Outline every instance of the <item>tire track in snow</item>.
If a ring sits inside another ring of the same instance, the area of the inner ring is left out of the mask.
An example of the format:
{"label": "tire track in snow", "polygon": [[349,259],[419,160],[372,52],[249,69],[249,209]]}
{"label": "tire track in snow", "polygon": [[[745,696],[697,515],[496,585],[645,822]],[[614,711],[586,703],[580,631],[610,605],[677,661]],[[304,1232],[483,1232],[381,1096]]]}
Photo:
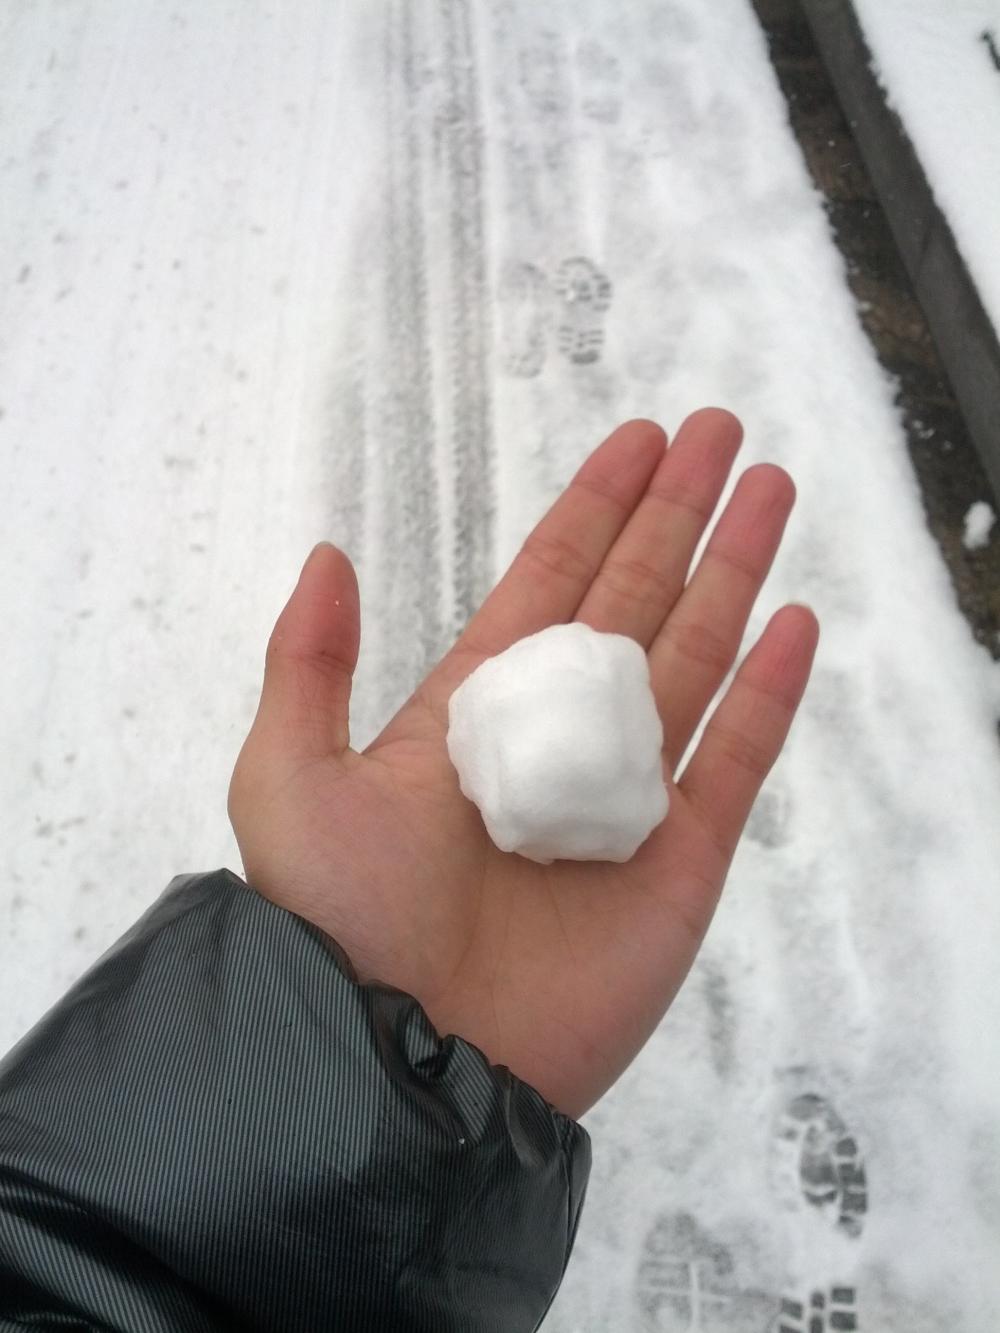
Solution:
{"label": "tire track in snow", "polygon": [[[369,456],[368,425],[369,410],[367,352],[365,341],[354,322],[343,320],[338,330],[335,359],[324,394],[322,450],[326,466],[323,473],[323,496],[334,541],[343,548],[354,563],[360,580],[364,578],[370,558],[366,547],[372,507],[370,493],[372,460]],[[355,222],[348,252],[344,257],[342,285],[333,287],[333,300],[347,310],[359,291],[366,294],[366,282],[355,275],[364,274],[364,254],[360,237],[361,227]]]}
{"label": "tire track in snow", "polygon": [[377,314],[384,340],[378,362],[370,368],[379,380],[370,387],[380,410],[372,423],[377,433],[371,458],[377,478],[377,558],[380,574],[379,598],[385,618],[378,628],[378,702],[386,722],[442,651],[442,585],[438,480],[434,463],[434,426],[424,224],[422,219],[423,173],[419,131],[418,74],[411,9],[405,0],[387,5],[385,33],[386,178],[382,253],[372,258],[384,271],[384,304]]}
{"label": "tire track in snow", "polygon": [[368,471],[366,410],[363,367],[344,349],[344,359],[333,376],[326,397],[324,448],[331,459],[327,506],[330,512],[334,539],[355,563],[360,576],[365,566],[365,550]]}
{"label": "tire track in snow", "polygon": [[468,0],[441,0],[444,38],[444,73],[448,113],[444,141],[449,199],[448,215],[451,310],[450,344],[452,457],[454,498],[453,563],[454,630],[460,631],[489,591],[492,582],[496,518],[495,458],[490,372],[491,336],[484,219],[484,162],[480,83]]}

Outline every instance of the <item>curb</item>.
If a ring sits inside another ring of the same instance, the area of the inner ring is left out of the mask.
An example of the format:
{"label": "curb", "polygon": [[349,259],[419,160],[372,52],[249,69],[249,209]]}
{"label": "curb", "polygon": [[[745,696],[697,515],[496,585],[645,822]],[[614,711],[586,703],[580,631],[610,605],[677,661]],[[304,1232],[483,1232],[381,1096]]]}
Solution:
{"label": "curb", "polygon": [[872,59],[850,0],[798,0],[864,160],[977,451],[996,495],[1000,497],[1000,344],[944,216],[936,203],[921,165],[898,116],[888,106],[872,66]]}

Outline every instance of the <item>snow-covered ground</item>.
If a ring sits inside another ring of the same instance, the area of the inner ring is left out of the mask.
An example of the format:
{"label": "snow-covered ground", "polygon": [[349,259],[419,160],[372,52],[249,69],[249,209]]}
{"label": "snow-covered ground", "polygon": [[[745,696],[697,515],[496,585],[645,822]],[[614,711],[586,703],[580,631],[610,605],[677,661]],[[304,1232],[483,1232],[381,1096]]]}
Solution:
{"label": "snow-covered ground", "polygon": [[[365,617],[354,742],[363,745],[441,651],[585,454],[621,419],[647,414],[673,431],[687,412],[709,402],[734,409],[747,427],[741,466],[771,459],[794,475],[799,501],[747,641],[786,600],[811,603],[823,627],[813,680],[785,752],[760,798],[703,953],[677,1003],[621,1083],[586,1117],[596,1159],[577,1247],[547,1331],[768,1329],[783,1297],[858,1314],[862,1331],[994,1333],[1000,1313],[1000,978],[1000,757],[996,744],[999,673],[962,620],[924,519],[889,384],[864,338],[747,0],[581,0],[292,5],[7,3],[0,18],[0,283],[0,447],[8,481],[0,597],[4,617],[0,1045],[15,1040],[179,872],[241,865],[224,810],[229,772],[256,705],[265,640],[314,540],[341,543],[359,564]],[[566,301],[573,278],[589,283],[590,305]]]}
{"label": "snow-covered ground", "polygon": [[878,77],[890,106],[899,114],[939,206],[947,220],[995,330],[1000,331],[1000,262],[998,258],[997,221],[1000,216],[1000,0],[852,0]]}

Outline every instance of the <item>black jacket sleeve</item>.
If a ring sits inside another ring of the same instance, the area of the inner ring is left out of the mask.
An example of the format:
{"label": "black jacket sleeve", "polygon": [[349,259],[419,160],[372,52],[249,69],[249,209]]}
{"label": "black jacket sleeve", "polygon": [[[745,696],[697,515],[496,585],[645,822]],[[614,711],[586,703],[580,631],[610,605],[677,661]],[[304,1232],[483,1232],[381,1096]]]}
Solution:
{"label": "black jacket sleeve", "polygon": [[269,902],[228,870],[179,877],[0,1063],[0,1330],[208,1331],[235,1330],[507,1333],[538,1328],[559,1286],[573,1245],[590,1169],[590,1137],[530,1087],[457,1035],[438,1036],[416,999],[378,981],[360,985],[344,951],[317,927]]}

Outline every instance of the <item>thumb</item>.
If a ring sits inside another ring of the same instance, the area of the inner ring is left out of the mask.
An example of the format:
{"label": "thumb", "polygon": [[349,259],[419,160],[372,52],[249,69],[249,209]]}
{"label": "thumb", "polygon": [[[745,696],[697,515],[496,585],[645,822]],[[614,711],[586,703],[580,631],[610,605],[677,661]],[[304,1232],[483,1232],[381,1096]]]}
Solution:
{"label": "thumb", "polygon": [[353,673],[357,663],[360,635],[359,589],[353,565],[344,553],[328,542],[319,543],[310,553],[292,595],[277,620],[267,646],[262,694],[253,729],[266,734],[279,752],[299,758],[317,758],[342,753],[349,745],[349,707]]}

